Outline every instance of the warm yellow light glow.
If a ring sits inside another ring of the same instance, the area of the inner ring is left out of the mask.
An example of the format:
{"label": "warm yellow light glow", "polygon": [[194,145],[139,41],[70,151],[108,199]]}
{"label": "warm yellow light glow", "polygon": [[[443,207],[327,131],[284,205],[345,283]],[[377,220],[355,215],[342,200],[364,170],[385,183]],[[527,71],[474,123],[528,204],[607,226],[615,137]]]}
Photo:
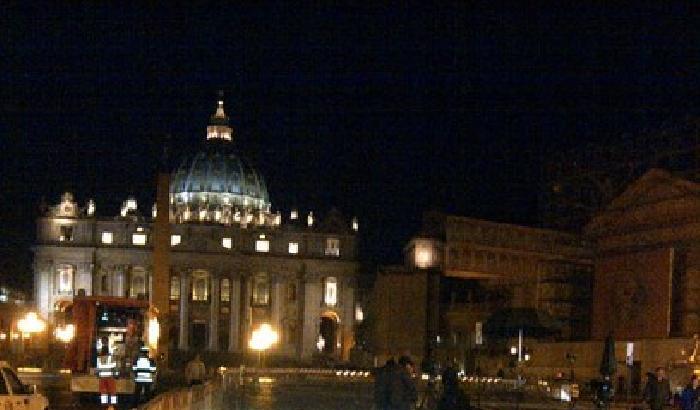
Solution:
{"label": "warm yellow light glow", "polygon": [[176,246],[180,244],[181,242],[181,235],[177,234],[173,234],[172,236],[171,234],[171,246]]}
{"label": "warm yellow light glow", "polygon": [[28,312],[23,319],[20,319],[17,324],[18,330],[23,333],[36,333],[43,332],[46,328],[46,322],[42,320],[38,317],[37,313],[33,312]]}
{"label": "warm yellow light glow", "polygon": [[55,330],[56,339],[64,343],[68,343],[72,341],[75,335],[75,328],[73,324],[68,324],[61,327],[57,327]]}
{"label": "warm yellow light glow", "polygon": [[415,263],[417,267],[422,268],[426,268],[431,266],[433,258],[432,249],[430,248],[416,247],[415,254]]}
{"label": "warm yellow light glow", "polygon": [[307,217],[307,224],[310,228],[313,225],[314,221],[314,219],[313,212],[309,212],[308,216]]}
{"label": "warm yellow light glow", "polygon": [[278,333],[272,329],[270,325],[266,323],[262,323],[258,329],[252,332],[251,338],[249,341],[249,347],[254,350],[263,351],[269,349],[272,345],[277,343],[278,339]]}
{"label": "warm yellow light glow", "polygon": [[517,353],[517,347],[515,346],[511,346],[510,349],[510,354],[512,355],[516,355]]}
{"label": "warm yellow light glow", "polygon": [[227,249],[231,249],[232,247],[232,239],[229,237],[226,237],[222,238],[222,247]]}
{"label": "warm yellow light glow", "polygon": [[160,326],[157,318],[154,317],[149,319],[148,324],[148,344],[149,348],[153,351],[157,350],[159,337],[160,337]]}

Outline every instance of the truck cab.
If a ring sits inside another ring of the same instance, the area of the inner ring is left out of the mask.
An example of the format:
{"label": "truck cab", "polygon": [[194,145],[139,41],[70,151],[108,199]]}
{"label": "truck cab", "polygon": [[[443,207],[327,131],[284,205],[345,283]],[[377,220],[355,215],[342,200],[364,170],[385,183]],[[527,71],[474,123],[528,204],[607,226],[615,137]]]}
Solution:
{"label": "truck cab", "polygon": [[0,361],[0,408],[16,410],[47,410],[49,406],[48,400],[42,395],[36,392],[35,386],[30,386],[23,384],[15,372],[7,362]]}

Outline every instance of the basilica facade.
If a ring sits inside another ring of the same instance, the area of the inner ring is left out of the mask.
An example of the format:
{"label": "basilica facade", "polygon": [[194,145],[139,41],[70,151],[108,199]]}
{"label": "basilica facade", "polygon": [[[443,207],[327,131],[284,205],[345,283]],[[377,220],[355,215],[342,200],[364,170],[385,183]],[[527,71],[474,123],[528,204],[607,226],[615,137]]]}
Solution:
{"label": "basilica facade", "polygon": [[[354,342],[353,331],[356,316],[362,318],[362,307],[356,303],[356,277],[358,270],[355,247],[358,224],[357,219],[346,220],[335,209],[320,218],[310,212],[273,212],[264,179],[239,152],[233,149],[233,131],[224,110],[223,101],[219,101],[216,111],[210,119],[201,149],[188,155],[170,175],[169,192],[169,310],[162,332],[167,331],[171,349],[240,353],[246,351],[251,332],[264,322],[279,332],[279,341],[273,349],[275,354],[301,359],[320,354],[345,360]],[[133,198],[125,199],[117,216],[101,216],[93,200],[80,205],[70,193],[65,193],[58,204],[49,208],[37,219],[37,242],[34,248],[35,301],[42,317],[52,320],[59,306],[79,294],[153,299],[153,274],[154,222],[159,209],[154,205],[144,207]]]}

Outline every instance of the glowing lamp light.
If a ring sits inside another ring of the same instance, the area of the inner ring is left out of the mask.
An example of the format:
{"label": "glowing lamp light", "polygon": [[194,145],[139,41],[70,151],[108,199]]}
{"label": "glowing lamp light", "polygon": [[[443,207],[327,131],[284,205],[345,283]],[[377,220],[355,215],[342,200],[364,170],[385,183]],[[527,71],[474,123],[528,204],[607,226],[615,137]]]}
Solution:
{"label": "glowing lamp light", "polygon": [[278,343],[278,333],[272,329],[270,325],[266,323],[260,325],[258,329],[252,332],[251,338],[249,341],[249,346],[252,350],[263,351],[267,350],[274,344]]}
{"label": "glowing lamp light", "polygon": [[20,319],[17,324],[17,329],[22,333],[30,334],[33,333],[37,333],[45,331],[46,327],[46,322],[42,320],[38,317],[37,313],[33,312],[28,312],[23,319]]}
{"label": "glowing lamp light", "polygon": [[417,267],[422,268],[426,268],[432,266],[432,249],[428,248],[417,248],[415,252],[415,263]]}
{"label": "glowing lamp light", "polygon": [[68,324],[61,327],[57,327],[55,330],[55,335],[56,339],[64,343],[68,343],[72,341],[75,335],[75,326],[72,324]]}
{"label": "glowing lamp light", "polygon": [[153,350],[153,351],[157,350],[159,337],[160,337],[160,326],[157,318],[153,318],[149,319],[148,324],[148,343],[149,349]]}
{"label": "glowing lamp light", "polygon": [[316,345],[317,349],[320,351],[322,351],[324,349],[325,345],[325,340],[320,334],[319,336]]}

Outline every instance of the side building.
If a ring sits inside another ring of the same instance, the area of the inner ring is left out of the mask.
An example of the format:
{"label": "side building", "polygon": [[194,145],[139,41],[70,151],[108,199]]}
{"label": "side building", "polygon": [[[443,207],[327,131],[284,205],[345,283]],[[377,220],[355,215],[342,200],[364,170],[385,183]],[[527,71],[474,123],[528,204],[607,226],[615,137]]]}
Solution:
{"label": "side building", "polygon": [[[322,218],[292,210],[284,219],[280,212],[272,213],[264,178],[232,146],[232,132],[221,100],[219,105],[207,128],[207,138],[200,150],[185,156],[179,167],[171,174],[170,193],[169,321],[166,325],[172,349],[239,353],[245,351],[252,331],[262,323],[268,323],[280,333],[280,341],[271,353],[299,359],[309,359],[315,354],[322,354],[338,360],[346,359],[353,344],[356,278],[357,273],[356,246],[357,220],[346,220],[334,209]],[[35,301],[42,316],[51,320],[59,307],[79,294],[153,299],[153,235],[157,207],[141,212],[136,200],[130,197],[123,203],[120,214],[114,217],[100,217],[92,199],[81,208],[67,192],[58,203],[37,220],[37,242],[34,249]]]}

